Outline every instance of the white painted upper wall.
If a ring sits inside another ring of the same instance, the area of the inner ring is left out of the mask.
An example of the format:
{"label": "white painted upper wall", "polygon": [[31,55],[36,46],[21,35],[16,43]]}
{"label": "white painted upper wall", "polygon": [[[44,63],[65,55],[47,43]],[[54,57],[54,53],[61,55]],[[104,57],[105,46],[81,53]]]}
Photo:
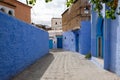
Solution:
{"label": "white painted upper wall", "polygon": [[51,21],[51,27],[54,29],[58,28],[62,28],[62,19],[60,18],[52,18]]}
{"label": "white painted upper wall", "polygon": [[0,6],[0,11],[10,15],[13,16],[15,16],[15,12],[14,9],[1,5]]}

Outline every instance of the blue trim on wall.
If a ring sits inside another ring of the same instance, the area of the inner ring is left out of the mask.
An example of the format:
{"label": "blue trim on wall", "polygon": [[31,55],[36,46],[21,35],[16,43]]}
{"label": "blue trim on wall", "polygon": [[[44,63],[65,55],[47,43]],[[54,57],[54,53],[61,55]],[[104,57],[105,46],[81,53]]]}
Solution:
{"label": "blue trim on wall", "polygon": [[101,40],[102,47],[102,51],[100,52],[102,52],[100,57],[103,58],[103,44],[104,46],[103,39],[103,18],[102,17],[98,17],[96,28],[96,34],[97,32],[96,37],[96,41],[97,39],[96,43],[96,47],[97,47],[96,53],[97,57],[99,57],[98,53],[99,55],[98,51],[99,49],[98,50],[99,43],[98,42],[98,38],[101,37],[102,41]]}

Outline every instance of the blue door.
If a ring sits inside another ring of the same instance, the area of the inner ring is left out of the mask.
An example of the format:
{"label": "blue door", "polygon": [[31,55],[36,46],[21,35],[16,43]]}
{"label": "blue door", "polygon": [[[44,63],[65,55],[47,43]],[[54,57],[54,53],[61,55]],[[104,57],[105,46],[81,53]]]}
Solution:
{"label": "blue door", "polygon": [[53,40],[51,38],[49,41],[49,49],[52,49],[53,47]]}
{"label": "blue door", "polygon": [[77,34],[75,35],[76,39],[76,52],[79,52],[79,34]]}
{"label": "blue door", "polygon": [[57,48],[63,48],[63,46],[62,37],[57,37]]}
{"label": "blue door", "polygon": [[74,35],[75,37],[74,36],[75,40],[75,51],[78,52],[79,52],[79,30],[73,30]]}

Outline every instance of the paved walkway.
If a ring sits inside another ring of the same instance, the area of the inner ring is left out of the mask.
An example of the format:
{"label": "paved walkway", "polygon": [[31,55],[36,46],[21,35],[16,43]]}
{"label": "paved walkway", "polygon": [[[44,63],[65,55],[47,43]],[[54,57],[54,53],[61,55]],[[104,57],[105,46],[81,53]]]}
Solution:
{"label": "paved walkway", "polygon": [[58,51],[55,50],[51,51],[51,53],[39,60],[34,64],[18,75],[13,79],[11,80],[120,80],[120,77],[119,77],[114,74],[99,68],[90,61],[85,59],[84,56],[79,54],[67,51],[57,50]]}

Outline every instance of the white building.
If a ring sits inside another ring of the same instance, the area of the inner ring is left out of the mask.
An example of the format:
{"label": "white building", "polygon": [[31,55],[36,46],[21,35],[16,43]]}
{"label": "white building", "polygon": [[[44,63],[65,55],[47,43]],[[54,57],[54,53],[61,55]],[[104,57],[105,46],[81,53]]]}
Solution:
{"label": "white building", "polygon": [[52,18],[51,21],[51,25],[52,29],[57,30],[62,30],[62,18]]}
{"label": "white building", "polygon": [[62,36],[63,31],[62,30],[62,19],[60,18],[52,18],[51,20],[51,24],[52,30],[49,30],[48,32],[49,34],[49,38],[53,40],[53,49],[57,48],[57,36]]}

